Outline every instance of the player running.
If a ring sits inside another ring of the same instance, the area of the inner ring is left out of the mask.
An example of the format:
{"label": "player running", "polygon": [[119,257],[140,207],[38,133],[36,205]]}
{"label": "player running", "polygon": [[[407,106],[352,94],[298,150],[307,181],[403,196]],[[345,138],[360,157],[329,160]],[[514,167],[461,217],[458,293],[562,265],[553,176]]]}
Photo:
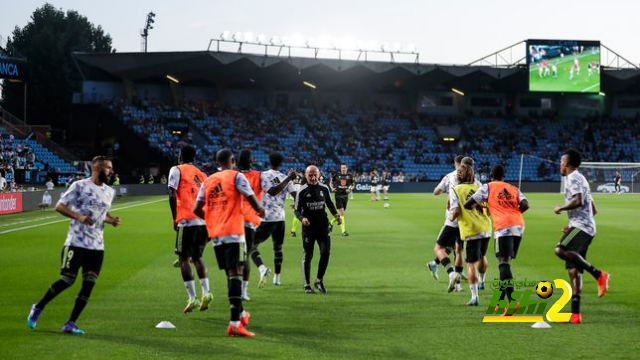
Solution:
{"label": "player running", "polygon": [[245,197],[258,216],[264,217],[265,211],[256,198],[246,177],[241,173],[235,170],[235,159],[232,152],[226,148],[216,154],[217,163],[220,170],[206,179],[200,189],[193,212],[198,216],[206,221],[208,234],[213,244],[219,268],[225,271],[228,278],[228,297],[230,305],[230,323],[227,330],[228,336],[252,337],[256,335],[245,328],[249,323],[250,314],[243,309],[242,294],[242,277],[247,254],[244,227],[244,217],[242,209],[242,198]]}
{"label": "player running", "polygon": [[262,173],[260,178],[262,188],[264,192],[263,204],[266,214],[261,224],[256,230],[254,242],[253,246],[250,250],[250,255],[255,264],[258,268],[260,276],[258,285],[260,288],[266,285],[267,277],[271,273],[271,269],[265,266],[258,250],[258,246],[272,236],[275,272],[273,279],[273,284],[277,286],[281,285],[281,272],[283,260],[283,248],[285,228],[285,213],[284,204],[286,195],[289,194],[295,197],[296,191],[295,185],[292,182],[297,176],[296,172],[292,170],[287,177],[278,170],[285,158],[279,153],[274,152],[269,155],[269,170]]}
{"label": "player running", "polygon": [[[459,184],[453,187],[449,192],[449,198],[450,208],[449,221],[458,220],[461,239],[466,242],[466,257],[468,281],[471,292],[471,300],[465,305],[472,306],[479,306],[478,285],[479,280],[477,275],[481,263],[486,255],[491,234],[491,223],[485,209],[480,205],[479,211],[474,210],[468,210],[462,205],[474,195],[480,187],[478,184],[474,184],[474,175],[473,168],[466,164],[461,164],[457,171],[457,176]],[[449,273],[454,275],[450,276],[449,291],[453,290],[454,284],[460,280],[460,275],[453,273]]]}
{"label": "player running", "polygon": [[597,213],[596,205],[592,197],[588,181],[578,170],[581,163],[581,155],[576,149],[568,149],[562,157],[560,169],[561,175],[566,177],[564,183],[565,205],[555,207],[554,212],[559,215],[562,211],[567,211],[569,225],[565,226],[563,235],[555,250],[556,255],[566,262],[573,292],[571,302],[572,315],[569,321],[574,324],[581,324],[580,301],[582,286],[582,275],[584,270],[590,273],[597,281],[599,297],[603,297],[609,288],[610,273],[599,270],[586,260],[587,251],[596,233],[596,226],[594,217]]}
{"label": "player running", "polygon": [[[514,186],[504,182],[505,170],[503,166],[499,164],[492,167],[491,174],[492,182],[484,185],[464,203],[464,208],[469,211],[478,206],[487,205],[493,223],[495,255],[499,263],[500,283],[509,282],[513,279],[510,262],[516,258],[521,241],[524,234],[525,224],[522,214],[529,209],[529,203],[523,194]],[[512,301],[513,286],[506,287],[506,294],[508,301]],[[484,290],[484,279],[480,279],[478,289]],[[505,293],[504,291],[500,300],[504,299]]]}
{"label": "player running", "polygon": [[[294,187],[294,191],[297,193],[300,189],[305,183],[306,181],[302,172],[297,172],[296,177],[293,181]],[[299,222],[298,218],[294,214],[293,216],[292,225],[290,233],[291,237],[296,237],[297,235],[296,233]]]}
{"label": "player running", "polygon": [[[251,169],[253,161],[252,155],[250,149],[244,149],[239,152],[238,167],[241,172],[247,179],[259,203],[263,202],[263,188],[261,182],[261,172]],[[257,215],[244,196],[242,199],[242,211],[244,216],[245,226],[245,233],[246,247],[249,251],[253,248],[256,229],[261,223],[262,219]],[[242,297],[243,301],[250,301],[248,290],[250,276],[250,261],[248,256],[244,265],[242,289]],[[262,281],[262,272],[261,279]]]}
{"label": "player running", "polygon": [[303,253],[302,264],[303,262],[304,291],[309,294],[314,292],[310,284],[310,269],[314,251],[315,244],[317,241],[320,252],[320,258],[318,266],[317,276],[314,285],[317,290],[323,294],[327,292],[323,281],[329,262],[331,243],[330,235],[327,230],[329,223],[325,210],[326,205],[333,216],[337,219],[337,223],[341,224],[340,215],[330,197],[330,191],[328,187],[318,181],[319,171],[317,167],[312,165],[307,168],[305,174],[307,184],[302,186],[300,190],[296,195],[294,210],[296,215],[302,223]]}
{"label": "player running", "polygon": [[370,197],[371,195],[370,201],[379,201],[380,199],[380,189],[382,189],[377,187],[381,184],[380,181],[380,177],[378,174],[377,170],[373,170],[370,176]]}
{"label": "player running", "polygon": [[388,207],[389,195],[390,179],[391,175],[389,172],[383,171],[381,182],[383,194],[383,199],[385,202],[385,207]]}
{"label": "player running", "polygon": [[[349,194],[353,191],[355,184],[353,177],[348,171],[348,166],[345,164],[341,164],[340,173],[334,175],[331,180],[330,185],[331,190],[335,195],[335,204],[340,214],[340,217],[342,221],[341,225],[342,236],[349,236],[346,230],[345,213],[349,198]],[[337,221],[335,218],[330,223],[330,228],[331,230]]]}
{"label": "player running", "polygon": [[[210,288],[207,268],[202,256],[208,240],[206,223],[195,215],[193,211],[197,195],[201,185],[207,177],[200,169],[193,165],[196,155],[196,149],[187,145],[181,149],[178,159],[179,165],[170,169],[168,182],[169,202],[173,219],[173,226],[176,233],[175,249],[185,287],[189,298],[183,312],[188,313],[198,306],[201,311],[207,310],[213,298]],[[202,290],[202,296],[201,301],[197,300],[194,277],[190,263],[190,259],[194,262]]]}
{"label": "player running", "polygon": [[103,156],[96,156],[91,160],[92,172],[90,178],[74,182],[62,196],[56,206],[56,211],[71,219],[67,236],[62,251],[62,261],[59,279],[53,283],[39,302],[33,305],[27,319],[28,328],[35,329],[40,316],[49,302],[75,283],[80,268],[82,268],[82,285],[69,319],[62,329],[64,333],[79,335],[86,334],[75,323],[86,306],[101,270],[104,257],[104,242],[103,231],[105,222],[117,228],[121,222],[119,217],[113,217],[110,212],[111,205],[115,197],[115,190],[107,185],[114,173],[111,160]]}

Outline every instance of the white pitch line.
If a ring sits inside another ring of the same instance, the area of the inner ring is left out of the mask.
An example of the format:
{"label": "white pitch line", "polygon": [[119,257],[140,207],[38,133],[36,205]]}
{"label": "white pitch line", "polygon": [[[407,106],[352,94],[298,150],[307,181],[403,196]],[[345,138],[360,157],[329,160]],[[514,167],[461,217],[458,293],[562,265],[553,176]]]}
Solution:
{"label": "white pitch line", "polygon": [[[44,223],[40,224],[32,225],[19,228],[0,231],[0,235],[13,232],[34,228],[47,225],[68,221],[71,219],[61,219],[63,220],[58,220]],[[109,210],[110,212],[115,211],[122,210],[134,207],[142,206],[167,200],[163,199],[159,199],[161,200],[156,200],[142,203],[134,205],[130,205],[122,207]],[[135,201],[138,202],[140,201]]]}
{"label": "white pitch line", "polygon": [[39,221],[48,219],[55,218],[55,216],[48,216],[46,217],[41,217],[29,220],[24,220],[6,224],[2,225],[0,225],[0,227],[14,226],[15,225],[26,223]]}
{"label": "white pitch line", "polygon": [[598,83],[595,84],[587,88],[582,90],[581,92],[583,93],[589,91],[590,89],[600,85],[599,81]]}

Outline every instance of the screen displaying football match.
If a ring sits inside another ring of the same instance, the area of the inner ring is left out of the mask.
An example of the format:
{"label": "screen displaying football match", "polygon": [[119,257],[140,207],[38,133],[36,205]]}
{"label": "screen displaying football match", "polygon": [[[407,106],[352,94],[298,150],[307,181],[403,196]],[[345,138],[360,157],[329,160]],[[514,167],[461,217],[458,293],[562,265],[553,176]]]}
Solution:
{"label": "screen displaying football match", "polygon": [[527,62],[529,66],[529,90],[533,92],[561,92],[600,93],[600,42],[596,41],[550,40],[527,40]]}

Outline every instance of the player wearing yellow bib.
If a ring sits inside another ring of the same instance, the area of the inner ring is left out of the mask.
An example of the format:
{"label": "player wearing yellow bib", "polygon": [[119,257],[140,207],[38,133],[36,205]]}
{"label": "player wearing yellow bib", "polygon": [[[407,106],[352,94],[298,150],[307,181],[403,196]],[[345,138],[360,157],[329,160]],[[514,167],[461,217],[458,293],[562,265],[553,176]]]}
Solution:
{"label": "player wearing yellow bib", "polygon": [[[449,220],[452,221],[457,218],[460,232],[460,238],[465,241],[467,270],[469,286],[471,291],[471,300],[465,305],[472,306],[479,306],[478,289],[478,280],[477,269],[479,264],[486,254],[491,234],[491,223],[486,211],[482,206],[469,210],[465,209],[462,205],[478,191],[479,187],[474,181],[474,174],[472,166],[461,164],[457,171],[457,176],[459,183],[449,191],[450,215]],[[450,278],[450,288],[452,282]]]}

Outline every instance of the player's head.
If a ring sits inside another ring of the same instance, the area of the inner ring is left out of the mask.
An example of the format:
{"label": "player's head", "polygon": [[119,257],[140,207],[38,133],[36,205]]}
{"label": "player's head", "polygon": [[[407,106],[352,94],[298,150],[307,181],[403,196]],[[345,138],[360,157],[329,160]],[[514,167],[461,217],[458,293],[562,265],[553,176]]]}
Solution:
{"label": "player's head", "polygon": [[318,168],[314,165],[311,165],[306,168],[305,175],[306,180],[308,184],[312,185],[316,185],[318,184],[320,172]]}
{"label": "player's head", "polygon": [[102,183],[108,183],[113,175],[114,173],[111,159],[105,156],[96,156],[91,160],[92,170],[92,174],[97,174],[98,180]]}
{"label": "player's head", "polygon": [[567,175],[580,166],[582,160],[580,152],[575,149],[568,149],[563,155],[561,159],[561,163],[560,170],[562,177]]}
{"label": "player's head", "polygon": [[269,160],[270,168],[274,170],[275,170],[279,169],[284,159],[283,155],[277,152],[271,152],[269,155]]}
{"label": "player's head", "polygon": [[458,169],[459,165],[460,167],[461,162],[464,157],[465,156],[459,155],[454,158],[454,165],[455,169]]}
{"label": "player's head", "polygon": [[499,164],[496,165],[495,164],[491,170],[491,174],[490,175],[493,180],[500,181],[504,180],[505,176],[505,169],[503,165]]}
{"label": "player's head", "polygon": [[474,179],[474,175],[473,168],[470,166],[466,164],[461,163],[457,170],[457,177],[459,182],[462,183],[473,183]]}
{"label": "player's head", "polygon": [[253,161],[252,154],[250,150],[248,149],[244,149],[240,151],[238,159],[238,165],[239,169],[244,170],[249,170]]}
{"label": "player's head", "polygon": [[181,148],[179,156],[178,161],[180,164],[195,162],[196,152],[195,148],[189,145],[185,145],[185,146]]}
{"label": "player's head", "polygon": [[464,164],[470,166],[472,169],[474,166],[474,160],[470,157],[465,157],[461,160],[461,164]]}
{"label": "player's head", "polygon": [[342,174],[347,174],[348,168],[347,164],[343,163],[342,165],[341,163],[340,169]]}
{"label": "player's head", "polygon": [[218,166],[224,168],[233,169],[235,166],[235,158],[232,151],[228,149],[221,149],[216,155],[216,159]]}

